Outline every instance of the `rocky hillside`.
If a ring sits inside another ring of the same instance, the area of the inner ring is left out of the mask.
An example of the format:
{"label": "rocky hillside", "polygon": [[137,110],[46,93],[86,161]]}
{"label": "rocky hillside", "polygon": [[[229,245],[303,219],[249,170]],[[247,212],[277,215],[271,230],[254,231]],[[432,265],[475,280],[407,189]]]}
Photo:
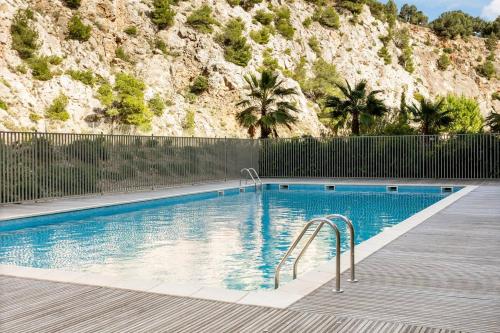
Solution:
{"label": "rocky hillside", "polygon": [[[0,130],[28,130],[94,133],[115,131],[162,135],[188,135],[218,137],[247,137],[246,131],[235,122],[236,104],[244,92],[244,74],[257,72],[263,65],[280,69],[290,86],[301,88],[297,72],[301,65],[306,78],[315,78],[314,66],[320,57],[326,64],[335,65],[338,77],[353,82],[366,78],[371,89],[382,89],[387,104],[397,108],[404,91],[409,103],[416,94],[432,97],[452,92],[476,98],[483,114],[500,109],[500,103],[491,96],[500,90],[498,78],[488,79],[477,74],[476,68],[489,54],[483,39],[472,37],[467,40],[440,40],[429,29],[396,22],[396,29],[408,28],[414,70],[412,74],[397,60],[404,51],[393,42],[387,44],[387,53],[392,59],[391,63],[385,62],[380,53],[383,43],[380,37],[388,35],[388,24],[375,18],[367,7],[355,18],[348,12],[340,12],[338,29],[309,19],[314,11],[314,5],[303,0],[287,1],[263,1],[247,11],[238,5],[233,7],[225,0],[202,0],[180,1],[171,7],[176,13],[171,26],[160,30],[151,20],[152,0],[82,0],[78,10],[71,9],[62,0],[5,0],[0,3],[0,100],[5,105],[0,108]],[[144,82],[144,100],[161,99],[165,105],[164,113],[159,112],[153,117],[151,129],[132,126],[119,126],[98,119],[94,116],[106,106],[99,89],[105,81],[112,85],[120,72],[132,74]],[[12,47],[11,25],[18,10],[30,7],[34,12],[32,23],[38,33],[39,55],[50,57],[50,78],[33,78],[33,71]],[[218,38],[229,19],[240,17],[246,26],[243,33],[251,47],[251,58],[246,67],[227,61]],[[280,136],[319,135],[327,130],[318,119],[319,107],[315,98],[301,93],[296,98],[299,122],[290,131],[284,128],[279,131]],[[289,21],[295,30],[293,37],[285,36],[272,27],[268,42],[250,37],[250,33],[260,31],[264,25],[254,18],[258,10],[270,12],[269,2],[274,10],[282,5],[290,9]],[[186,23],[188,16],[204,4],[210,5],[214,20],[208,32]],[[91,27],[89,39],[85,41],[68,38],[68,23],[77,12],[83,23]],[[68,119],[56,120],[47,116],[47,110],[62,93],[66,98]],[[451,63],[444,71],[437,68],[438,60],[444,53],[448,53]],[[201,81],[201,89],[192,89],[201,76],[207,79],[208,87]],[[90,83],[80,76],[90,73],[94,79]],[[494,66],[499,67],[498,56]]]}

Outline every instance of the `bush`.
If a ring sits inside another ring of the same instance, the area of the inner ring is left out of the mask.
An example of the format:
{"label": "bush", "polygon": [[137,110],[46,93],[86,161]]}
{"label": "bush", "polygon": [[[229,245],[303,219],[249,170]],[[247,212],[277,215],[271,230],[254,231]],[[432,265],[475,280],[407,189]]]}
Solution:
{"label": "bush", "polygon": [[357,15],[361,13],[363,9],[363,2],[356,0],[338,0],[337,5],[341,8],[346,10],[349,11],[355,15]]}
{"label": "bush", "polygon": [[170,8],[171,0],[153,0],[153,10],[151,14],[151,18],[152,22],[156,25],[158,29],[166,29],[174,24],[174,18],[176,14],[174,10]]}
{"label": "bush", "polygon": [[163,54],[166,55],[168,54],[168,50],[167,45],[164,41],[158,38],[158,39],[155,40],[155,48],[161,51],[162,51]]}
{"label": "bush", "polygon": [[301,87],[307,97],[318,103],[319,103],[322,108],[324,104],[324,98],[328,95],[338,95],[338,90],[336,83],[340,82],[341,77],[338,73],[334,64],[331,64],[320,58],[313,63],[312,70],[314,76],[311,78],[299,81],[299,83],[302,81]]}
{"label": "bush", "polygon": [[196,30],[205,33],[211,33],[213,30],[212,25],[218,23],[212,16],[212,11],[211,7],[207,5],[203,5],[188,16],[186,23],[192,27]]}
{"label": "bush", "polygon": [[290,18],[291,13],[289,8],[282,6],[283,7],[276,8],[274,12],[275,14],[274,22],[276,30],[284,37],[289,40],[293,39],[295,31],[294,27],[291,23]]}
{"label": "bush", "polygon": [[120,59],[126,62],[131,62],[131,57],[127,54],[123,48],[124,47],[119,46],[115,51],[115,56]]}
{"label": "bush", "polygon": [[428,17],[421,11],[419,11],[415,5],[412,5],[404,4],[401,8],[399,15],[399,18],[403,21],[411,24],[424,26],[427,25],[428,21]]}
{"label": "bush", "polygon": [[444,13],[437,19],[431,23],[431,26],[437,35],[448,38],[455,38],[459,36],[466,37],[472,35],[474,31],[473,26],[473,18],[469,15],[461,11],[451,11]]}
{"label": "bush", "polygon": [[496,71],[494,63],[490,60],[487,60],[482,64],[477,67],[476,68],[476,72],[481,76],[491,79],[496,76]]}
{"label": "bush", "polygon": [[217,37],[218,42],[224,47],[224,56],[226,60],[235,64],[245,67],[252,57],[252,50],[251,46],[247,44],[246,38],[241,34],[244,30],[245,26],[242,20],[240,18],[236,19],[231,19],[226,25],[222,34]]}
{"label": "bush", "polygon": [[311,25],[313,21],[311,17],[307,17],[302,23],[305,28],[309,28]]}
{"label": "bush", "polygon": [[313,51],[319,58],[321,56],[322,50],[320,44],[318,40],[315,36],[313,36],[308,40],[308,44],[309,46]]}
{"label": "bush", "polygon": [[199,95],[207,91],[209,88],[208,78],[206,76],[200,75],[194,80],[194,81],[190,88],[190,92]]}
{"label": "bush", "polygon": [[93,86],[95,83],[95,79],[92,71],[90,70],[80,71],[82,70],[68,70],[67,73],[74,80],[80,81],[84,84],[89,86]]}
{"label": "bush", "polygon": [[253,30],[250,32],[250,36],[253,40],[259,44],[265,45],[269,42],[271,31],[266,25],[259,30]]}
{"label": "bush", "polygon": [[317,7],[313,15],[312,19],[315,21],[319,22],[322,26],[330,28],[338,29],[340,26],[339,16],[335,9],[331,6],[328,6],[324,8],[322,7]]}
{"label": "bush", "polygon": [[443,71],[447,69],[451,63],[448,54],[444,53],[439,57],[437,64],[438,69],[442,70]]}
{"label": "bush", "polygon": [[265,26],[269,25],[273,22],[274,18],[274,14],[271,12],[270,12],[263,10],[257,10],[255,16],[254,14],[254,19],[258,22]]}
{"label": "bush", "polygon": [[247,11],[253,8],[255,4],[261,3],[264,0],[227,0],[228,3],[233,7],[240,5],[238,6],[240,6]]}
{"label": "bush", "polygon": [[68,23],[68,38],[71,39],[81,41],[88,41],[91,35],[91,31],[92,29],[90,25],[85,25],[82,21],[78,15],[73,15],[69,22]]}
{"label": "bush", "polygon": [[67,121],[69,118],[69,114],[66,109],[66,108],[68,104],[68,98],[64,94],[60,94],[59,96],[54,99],[52,103],[45,111],[45,117],[48,119],[58,121]]}
{"label": "bush", "polygon": [[12,49],[18,52],[18,55],[23,59],[27,59],[35,56],[36,53],[40,46],[38,39],[38,34],[34,27],[32,26],[31,21],[34,17],[32,11],[28,9],[24,10],[18,10],[13,19],[10,29],[12,41]]}
{"label": "bush", "polygon": [[385,64],[388,65],[392,63],[392,57],[387,47],[384,45],[377,53],[379,57],[383,59]]}
{"label": "bush", "polygon": [[47,61],[52,65],[60,65],[62,62],[63,60],[64,59],[58,56],[52,55],[47,57]]}
{"label": "bush", "polygon": [[45,81],[49,80],[53,78],[53,74],[50,70],[49,62],[48,61],[48,57],[35,57],[27,60],[28,64],[32,71],[33,78],[37,79],[38,80]]}
{"label": "bush", "polygon": [[98,92],[98,96],[97,97],[100,102],[106,107],[111,107],[113,102],[114,97],[113,94],[113,90],[110,84],[108,83],[103,83],[99,88],[97,92]]}
{"label": "bush", "polygon": [[138,32],[137,28],[135,27],[137,26],[131,26],[127,27],[124,31],[127,35],[132,36],[137,36]]}
{"label": "bush", "polygon": [[410,35],[408,29],[404,28],[404,29],[399,30],[394,38],[396,46],[402,50],[402,53],[399,58],[399,64],[405,68],[409,73],[413,73],[415,69],[413,59],[413,50],[410,41]]}
{"label": "bush", "polygon": [[478,133],[482,131],[484,121],[480,111],[479,105],[475,99],[471,99],[464,96],[448,95],[445,100],[443,107],[443,109],[449,113],[453,120],[448,130],[453,133],[459,133],[463,134],[470,133]]}
{"label": "bush", "polygon": [[273,50],[271,48],[267,48],[263,51],[262,56],[263,54],[263,59],[262,66],[260,66],[259,70],[258,68],[259,72],[269,71],[270,72],[274,72],[281,69],[280,67],[277,59],[273,57],[272,52],[273,54]]}
{"label": "bush", "polygon": [[81,0],[63,0],[66,6],[72,9],[77,9],[79,8],[81,4]]}
{"label": "bush", "polygon": [[166,107],[165,104],[159,95],[160,94],[155,94],[153,98],[148,101],[148,105],[150,109],[153,113],[154,115],[159,117],[163,115],[165,107]]}
{"label": "bush", "polygon": [[492,34],[488,36],[488,37],[485,41],[485,46],[491,53],[496,52],[496,51],[498,40],[497,36],[494,34]]}
{"label": "bush", "polygon": [[6,111],[8,110],[8,106],[7,105],[5,101],[4,103],[4,101],[0,99],[0,109],[6,110]]}

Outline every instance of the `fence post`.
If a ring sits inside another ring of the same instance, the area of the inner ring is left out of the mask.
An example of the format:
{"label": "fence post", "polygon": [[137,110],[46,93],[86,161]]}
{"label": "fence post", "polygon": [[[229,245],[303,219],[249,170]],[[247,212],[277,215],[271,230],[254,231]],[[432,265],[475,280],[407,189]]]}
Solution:
{"label": "fence post", "polygon": [[227,181],[227,137],[224,137],[224,177],[226,183]]}

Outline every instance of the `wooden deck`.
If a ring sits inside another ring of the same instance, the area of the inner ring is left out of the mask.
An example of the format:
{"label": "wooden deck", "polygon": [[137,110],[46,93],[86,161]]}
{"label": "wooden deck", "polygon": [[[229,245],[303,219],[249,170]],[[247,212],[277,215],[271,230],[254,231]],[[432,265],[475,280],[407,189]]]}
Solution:
{"label": "wooden deck", "polygon": [[331,293],[332,282],[328,283],[286,309],[282,310],[116,289],[0,276],[0,332],[315,332],[427,332],[500,332],[500,186],[483,186],[464,197],[360,263],[357,270],[360,282],[356,284],[343,283],[344,294]]}

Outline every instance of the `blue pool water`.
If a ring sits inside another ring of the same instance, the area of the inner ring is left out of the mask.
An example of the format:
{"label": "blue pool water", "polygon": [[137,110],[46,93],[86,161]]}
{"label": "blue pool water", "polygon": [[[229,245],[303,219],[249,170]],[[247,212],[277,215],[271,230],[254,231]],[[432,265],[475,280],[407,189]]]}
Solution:
{"label": "blue pool water", "polygon": [[[274,268],[306,221],[312,218],[334,213],[346,215],[354,222],[357,244],[400,222],[445,197],[439,187],[415,186],[399,186],[399,193],[386,193],[386,186],[338,186],[334,192],[317,185],[290,185],[288,190],[279,189],[277,185],[266,185],[263,191],[256,191],[249,186],[243,194],[237,189],[226,191],[224,197],[213,192],[47,216],[0,222],[0,263],[23,266],[91,272],[133,278],[159,279],[168,282],[189,283],[243,290],[267,289],[273,287]],[[334,237],[325,228],[312,245],[301,263],[300,270],[307,271],[335,255]],[[284,267],[282,281],[290,280],[290,265]],[[347,240],[343,236],[342,251],[346,250]],[[340,228],[346,236],[345,226],[339,223]]]}

